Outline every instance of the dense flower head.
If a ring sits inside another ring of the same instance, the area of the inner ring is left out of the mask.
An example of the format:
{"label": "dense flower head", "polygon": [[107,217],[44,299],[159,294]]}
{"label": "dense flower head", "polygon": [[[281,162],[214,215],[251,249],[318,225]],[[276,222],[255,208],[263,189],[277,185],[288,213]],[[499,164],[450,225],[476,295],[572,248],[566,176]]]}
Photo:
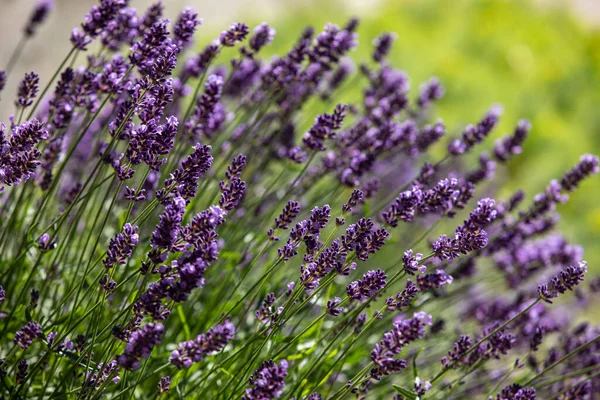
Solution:
{"label": "dense flower head", "polygon": [[221,33],[220,37],[220,41],[221,45],[228,47],[232,47],[238,42],[243,41],[249,33],[249,29],[247,25],[243,23],[233,23],[228,30]]}
{"label": "dense flower head", "polygon": [[406,287],[402,291],[397,293],[394,297],[389,297],[386,301],[386,311],[393,311],[405,309],[409,307],[412,301],[418,293],[419,289],[411,280],[407,280]]}
{"label": "dense flower head", "polygon": [[39,76],[33,72],[29,72],[31,73],[26,73],[24,79],[19,83],[18,92],[18,96],[15,105],[22,107],[27,107],[33,104],[33,100],[36,96],[39,90]]}
{"label": "dense flower head", "polygon": [[503,389],[496,397],[496,400],[534,400],[537,398],[535,389],[527,387],[522,387],[518,384],[512,384]]}
{"label": "dense flower head", "polygon": [[147,359],[155,346],[161,343],[164,332],[164,326],[160,323],[148,323],[139,330],[133,332],[122,354],[117,357],[118,365],[129,370],[137,369],[141,364],[141,359]]}
{"label": "dense flower head", "polygon": [[325,113],[318,116],[315,120],[315,122],[311,128],[306,133],[303,139],[303,144],[309,149],[319,151],[323,151],[326,149],[324,145],[325,140],[333,138],[337,130],[340,129],[342,123],[346,115],[347,107],[346,105],[338,104],[332,114]]}
{"label": "dense flower head", "polygon": [[249,41],[249,46],[254,52],[258,52],[262,47],[271,43],[276,33],[275,29],[271,28],[268,24],[263,22],[255,28],[251,37]]}
{"label": "dense flower head", "polygon": [[126,223],[123,227],[123,231],[110,240],[109,246],[107,251],[106,256],[103,260],[104,267],[109,269],[118,264],[125,264],[128,257],[131,257],[133,250],[139,241],[138,228],[137,226],[133,226],[129,223]]}
{"label": "dense flower head", "polygon": [[187,47],[190,43],[193,35],[195,31],[196,27],[202,23],[202,19],[198,18],[198,14],[192,9],[188,7],[181,12],[177,20],[174,25],[173,30],[173,35],[176,43],[179,48],[183,48]]}
{"label": "dense flower head", "polygon": [[181,223],[186,206],[186,201],[181,197],[177,197],[167,206],[158,223],[155,230],[152,235],[151,244],[154,250],[171,250],[177,248],[176,243],[181,227]]}
{"label": "dense flower head", "polygon": [[351,283],[347,286],[346,291],[349,297],[354,300],[365,300],[374,296],[382,289],[385,287],[387,278],[384,272],[379,269],[375,271],[369,271],[363,275],[362,279]]}
{"label": "dense flower head", "polygon": [[426,326],[431,326],[431,316],[423,312],[417,312],[409,319],[394,323],[394,328],[383,335],[383,339],[375,345],[374,349],[371,353],[371,359],[375,365],[374,369],[370,372],[373,378],[378,380],[382,377],[406,368],[406,361],[393,358],[399,354],[405,346],[418,339],[422,338],[425,333]]}
{"label": "dense flower head", "polygon": [[209,169],[212,166],[213,158],[210,152],[212,150],[211,146],[198,144],[194,147],[194,151],[182,162],[180,167],[174,172],[170,178],[165,181],[165,187],[173,186],[172,193],[178,194],[184,198],[190,198],[194,196],[198,187],[198,181]]}
{"label": "dense flower head", "polygon": [[268,360],[263,363],[252,375],[249,379],[250,388],[245,389],[245,393],[242,397],[243,400],[267,400],[277,398],[282,392],[285,385],[285,379],[287,375],[288,363],[286,360],[281,360],[278,364],[271,360]]}
{"label": "dense flower head", "polygon": [[43,338],[44,334],[39,323],[35,321],[31,321],[26,324],[23,328],[16,333],[14,339],[14,343],[23,349],[27,349],[36,339]]}
{"label": "dense flower head", "polygon": [[426,267],[418,263],[423,259],[423,255],[419,253],[413,254],[413,250],[406,250],[402,259],[403,266],[405,272],[410,275],[414,275],[418,271],[422,273],[426,271]]}
{"label": "dense flower head", "polygon": [[171,353],[170,359],[170,363],[180,368],[184,367],[188,368],[194,363],[200,362],[205,357],[213,353],[221,351],[233,337],[235,333],[235,326],[228,320],[223,323],[212,328],[207,332],[196,337],[196,338],[179,344],[176,350]]}
{"label": "dense flower head", "polygon": [[493,128],[497,125],[502,110],[497,105],[488,111],[488,112],[477,125],[468,125],[465,129],[462,135],[462,138],[452,141],[448,147],[449,153],[453,155],[459,155],[467,152],[475,145],[482,142],[491,132]]}
{"label": "dense flower head", "polygon": [[97,6],[92,6],[88,14],[85,14],[84,21],[81,25],[83,32],[90,37],[93,38],[97,37],[108,25],[112,21],[117,17],[119,11],[127,5],[126,0],[100,0],[100,4]]}
{"label": "dense flower head", "polygon": [[538,290],[540,297],[546,301],[552,303],[551,299],[558,297],[560,294],[564,294],[568,291],[573,291],[584,279],[585,274],[587,271],[587,262],[582,261],[577,264],[579,265],[570,266],[561,271],[548,282],[539,286]]}
{"label": "dense flower head", "polygon": [[384,33],[374,39],[373,43],[374,47],[373,55],[372,56],[374,60],[378,62],[382,62],[387,56],[396,37],[394,34],[388,33]]}
{"label": "dense flower head", "polygon": [[573,169],[565,173],[560,183],[563,190],[570,192],[577,188],[580,182],[588,176],[596,174],[600,171],[598,163],[598,157],[590,154],[581,155],[580,163],[576,165]]}
{"label": "dense flower head", "polygon": [[39,0],[34,7],[27,23],[25,27],[25,34],[28,36],[33,36],[38,26],[42,24],[54,6],[53,0]]}

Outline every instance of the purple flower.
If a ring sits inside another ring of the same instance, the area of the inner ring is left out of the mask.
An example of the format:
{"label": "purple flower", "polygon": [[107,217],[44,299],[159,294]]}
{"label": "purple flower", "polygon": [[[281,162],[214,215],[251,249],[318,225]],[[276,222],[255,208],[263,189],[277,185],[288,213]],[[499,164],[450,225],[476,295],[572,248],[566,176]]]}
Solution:
{"label": "purple flower", "polygon": [[338,104],[332,114],[325,113],[317,117],[313,125],[305,135],[303,139],[303,143],[305,147],[312,150],[321,151],[325,151],[324,140],[333,138],[336,130],[340,129],[342,123],[346,115],[347,107],[346,105]]}
{"label": "purple flower", "polygon": [[242,397],[242,400],[267,400],[277,398],[283,391],[285,384],[285,379],[287,375],[288,364],[286,360],[281,360],[278,366],[273,360],[268,360],[263,363],[252,375],[249,379],[250,388],[245,389],[245,393]]}
{"label": "purple flower", "polygon": [[581,261],[575,266],[570,266],[560,272],[547,283],[543,284],[538,287],[538,292],[541,298],[548,303],[552,303],[551,299],[555,298],[569,290],[570,291],[574,290],[577,285],[584,280],[584,276],[587,271],[587,262]]}
{"label": "purple flower", "polygon": [[87,37],[87,35],[79,29],[78,28],[74,28],[71,33],[70,40],[74,48],[81,51],[86,51],[87,49],[87,45],[91,43],[91,39]]}
{"label": "purple flower", "polygon": [[28,370],[28,364],[26,360],[22,359],[23,360],[20,360],[17,367],[16,380],[18,384],[22,383],[27,379],[29,371]]}
{"label": "purple flower", "polygon": [[268,44],[271,43],[276,32],[276,31],[267,24],[263,22],[255,28],[252,36],[249,41],[249,47],[256,53],[263,47]]}
{"label": "purple flower", "polygon": [[374,47],[373,55],[372,56],[375,61],[381,63],[387,56],[391,48],[393,42],[396,38],[395,34],[388,33],[384,33],[374,39],[373,43]]}
{"label": "purple flower", "polygon": [[496,141],[494,149],[494,155],[499,162],[506,162],[516,155],[521,154],[522,150],[522,144],[526,139],[530,129],[531,129],[531,124],[526,120],[520,120],[512,136],[506,136],[500,140]]}
{"label": "purple flower", "polygon": [[382,215],[386,223],[392,227],[397,227],[400,220],[401,221],[410,222],[414,218],[417,208],[421,204],[423,197],[423,193],[419,186],[414,186],[410,189],[403,192],[397,197],[392,205]]}
{"label": "purple flower", "polygon": [[158,392],[159,394],[163,394],[169,391],[171,383],[171,377],[167,376],[163,377],[162,376],[158,384]]}
{"label": "purple flower", "polygon": [[438,78],[433,77],[427,82],[422,85],[421,84],[419,97],[417,101],[418,106],[424,109],[429,107],[432,102],[441,98],[444,96],[445,90],[441,84]]}
{"label": "purple flower", "polygon": [[107,269],[113,268],[116,264],[125,264],[127,259],[131,256],[135,247],[139,241],[138,228],[137,226],[132,226],[129,222],[123,226],[123,231],[110,240],[109,246],[107,251],[106,256],[103,260],[104,267]]}
{"label": "purple flower", "polygon": [[353,208],[354,207],[355,207],[364,200],[363,192],[361,190],[355,189],[348,200],[342,207],[342,212],[345,213],[351,213]]}
{"label": "purple flower", "polygon": [[423,275],[419,275],[417,278],[417,283],[420,291],[424,291],[441,288],[448,284],[450,284],[453,282],[453,278],[442,270],[438,269],[435,273]]}
{"label": "purple flower", "polygon": [[230,182],[220,181],[221,196],[219,201],[219,205],[226,211],[230,211],[238,207],[244,196],[246,192],[246,183],[236,176]]}
{"label": "purple flower", "polygon": [[346,291],[349,297],[354,300],[366,300],[376,295],[379,291],[385,287],[387,278],[384,272],[379,269],[375,271],[369,271],[363,275],[363,279],[351,283],[347,286]]}
{"label": "purple flower", "polygon": [[126,6],[126,0],[100,0],[100,6],[93,6],[88,14],[84,17],[84,21],[81,26],[85,34],[92,38],[96,37],[108,26],[110,22],[116,19],[120,10]]}
{"label": "purple flower", "polygon": [[488,112],[480,122],[476,125],[468,125],[463,132],[461,139],[457,139],[450,143],[448,150],[451,155],[459,155],[468,152],[473,146],[482,142],[490,133],[497,124],[502,110],[499,106],[496,106],[491,109]]}
{"label": "purple flower", "polygon": [[54,6],[53,0],[39,0],[35,6],[33,10],[25,27],[25,34],[30,37],[34,35],[36,30],[38,26],[42,24]]}
{"label": "purple flower", "polygon": [[174,26],[173,31],[173,35],[175,40],[175,44],[181,49],[187,47],[191,42],[192,38],[197,26],[202,24],[202,19],[198,18],[198,14],[188,7],[183,10],[179,16]]}
{"label": "purple flower", "polygon": [[291,224],[296,217],[300,212],[301,208],[299,203],[295,201],[288,201],[282,212],[279,216],[275,218],[275,227],[278,229],[284,230],[288,229],[288,225]]}
{"label": "purple flower", "polygon": [[18,88],[17,99],[15,103],[16,107],[27,107],[33,104],[33,100],[36,96],[39,90],[39,77],[36,73],[32,72],[30,73],[26,73],[24,79],[20,83]]}
{"label": "purple flower", "polygon": [[35,340],[44,336],[43,332],[40,325],[36,321],[32,321],[27,323],[23,328],[16,333],[14,339],[14,343],[18,345],[21,349],[27,349],[33,342]]}
{"label": "purple flower", "polygon": [[194,197],[198,186],[198,181],[208,170],[212,166],[213,158],[210,152],[212,148],[207,145],[202,145],[198,143],[194,148],[192,154],[185,159],[177,170],[173,174],[170,178],[165,181],[165,187],[173,186],[172,192],[186,199]]}
{"label": "purple flower", "polygon": [[6,292],[4,288],[0,285],[0,305],[1,305],[5,302],[6,298]]}
{"label": "purple flower", "polygon": [[7,76],[5,71],[0,70],[0,93],[4,88],[7,80]]}
{"label": "purple flower", "polygon": [[513,384],[503,389],[496,397],[496,400],[534,400],[537,398],[535,389],[531,388],[526,388],[522,387],[518,384]]}
{"label": "purple flower", "polygon": [[48,131],[44,128],[44,124],[34,118],[14,127],[11,136],[7,139],[4,134],[6,128],[4,124],[0,124],[0,192],[4,185],[12,186],[27,180],[34,175],[34,171],[40,163],[41,153],[36,147],[39,142],[48,138]]}
{"label": "purple flower", "polygon": [[446,368],[450,367],[457,368],[459,363],[462,361],[466,354],[472,346],[473,342],[469,335],[462,335],[457,342],[454,342],[453,349],[448,352],[448,357],[443,357],[441,361],[442,365]]}
{"label": "purple flower", "polygon": [[221,351],[233,337],[235,333],[235,327],[229,320],[210,329],[207,333],[199,335],[196,338],[179,344],[176,350],[171,353],[170,359],[170,363],[179,368],[188,368],[194,363],[200,362],[202,359],[212,353]]}
{"label": "purple flower", "polygon": [[328,300],[326,305],[327,313],[332,316],[336,317],[337,316],[344,311],[344,307],[336,307],[341,303],[341,299],[338,297],[336,297],[332,300]]}
{"label": "purple flower", "polygon": [[249,29],[247,25],[242,23],[233,23],[230,27],[230,29],[221,33],[220,38],[220,44],[227,47],[231,47],[235,45],[235,43],[243,41],[249,33]]}
{"label": "purple flower", "polygon": [[147,359],[155,346],[161,342],[164,331],[164,326],[160,323],[148,323],[142,328],[132,333],[126,346],[123,353],[117,357],[117,361],[120,366],[126,369],[131,370],[137,369],[141,364],[140,359]]}
{"label": "purple flower", "polygon": [[161,215],[160,220],[152,234],[151,243],[152,248],[156,251],[164,250],[175,251],[179,249],[176,245],[176,241],[178,238],[181,227],[181,222],[185,213],[186,201],[181,197],[177,197],[166,208],[163,214]]}
{"label": "purple flower", "polygon": [[393,297],[388,298],[386,301],[387,308],[385,309],[388,311],[394,311],[403,309],[409,307],[412,301],[419,291],[417,287],[411,280],[407,280],[407,283],[405,289],[398,293]]}
{"label": "purple flower", "polygon": [[423,255],[419,253],[413,254],[413,250],[406,250],[402,259],[404,270],[408,275],[414,275],[416,271],[423,273],[426,271],[426,267],[422,265],[418,266],[421,259],[422,261]]}
{"label": "purple flower", "polygon": [[573,169],[565,173],[560,183],[563,190],[570,192],[576,189],[580,182],[588,176],[597,174],[600,169],[598,163],[598,157],[590,154],[586,154],[580,157],[580,163],[576,165]]}
{"label": "purple flower", "polygon": [[182,74],[182,81],[185,82],[190,77],[198,78],[203,73],[207,70],[208,66],[210,63],[218,53],[220,49],[220,45],[212,43],[206,46],[203,51],[198,54],[191,57],[186,61]]}
{"label": "purple flower", "polygon": [[375,345],[374,349],[371,353],[371,359],[375,365],[371,372],[371,378],[379,380],[383,377],[406,368],[406,361],[393,358],[402,351],[403,347],[420,338],[425,334],[425,326],[431,326],[431,316],[423,312],[413,314],[413,318],[394,323],[394,328],[383,335],[383,339]]}

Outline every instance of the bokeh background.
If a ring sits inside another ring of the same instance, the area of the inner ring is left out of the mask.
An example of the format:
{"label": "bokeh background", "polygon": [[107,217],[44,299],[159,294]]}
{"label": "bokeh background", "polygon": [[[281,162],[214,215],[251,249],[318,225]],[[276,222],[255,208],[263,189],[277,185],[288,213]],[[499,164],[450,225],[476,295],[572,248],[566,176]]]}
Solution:
{"label": "bokeh background", "polygon": [[[308,0],[164,0],[167,14],[172,17],[187,4],[194,7],[205,20],[198,34],[200,45],[211,40],[231,22],[240,20],[254,25],[265,20],[275,27],[277,35],[270,52],[286,51],[301,29],[308,24],[320,27],[328,22],[343,24],[352,15],[360,18],[360,47],[353,53],[357,61],[369,56],[372,39],[383,31],[397,32],[398,37],[389,61],[407,71],[415,88],[431,76],[438,76],[446,87],[446,95],[438,106],[438,114],[456,134],[467,123],[475,122],[493,103],[502,103],[504,110],[501,126],[494,132],[496,137],[511,130],[520,118],[528,118],[533,124],[532,133],[524,148],[524,154],[510,163],[509,169],[499,171],[506,183],[498,196],[503,199],[515,188],[523,188],[530,198],[545,187],[548,182],[576,163],[581,153],[600,153],[600,0],[549,1],[501,0],[478,1],[470,0]],[[42,87],[69,49],[68,37],[72,28],[78,24],[95,0],[56,0],[56,8],[37,36],[28,43],[5,88],[0,105],[0,120],[6,121],[13,110],[10,100],[23,73],[34,70],[40,74]],[[583,244],[591,269],[600,271],[600,179],[596,177],[585,182],[581,190],[572,195],[571,201],[559,210],[563,215],[560,228],[572,242]],[[34,0],[0,0],[0,67],[6,64],[20,37]],[[132,0],[131,5],[140,9],[151,2],[144,0]],[[359,94],[351,87],[344,94],[350,99]]]}

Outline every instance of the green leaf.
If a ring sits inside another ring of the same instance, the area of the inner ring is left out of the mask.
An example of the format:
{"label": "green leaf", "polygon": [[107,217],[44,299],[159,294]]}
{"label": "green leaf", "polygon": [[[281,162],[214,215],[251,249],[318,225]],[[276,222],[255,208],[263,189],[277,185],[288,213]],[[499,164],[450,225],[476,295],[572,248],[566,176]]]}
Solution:
{"label": "green leaf", "polygon": [[396,385],[392,385],[394,389],[408,400],[416,400],[419,396],[414,392],[403,387]]}
{"label": "green leaf", "polygon": [[416,362],[418,357],[420,354],[424,349],[425,348],[420,348],[415,355],[413,359],[412,366],[413,374],[413,378],[417,378],[419,376]]}

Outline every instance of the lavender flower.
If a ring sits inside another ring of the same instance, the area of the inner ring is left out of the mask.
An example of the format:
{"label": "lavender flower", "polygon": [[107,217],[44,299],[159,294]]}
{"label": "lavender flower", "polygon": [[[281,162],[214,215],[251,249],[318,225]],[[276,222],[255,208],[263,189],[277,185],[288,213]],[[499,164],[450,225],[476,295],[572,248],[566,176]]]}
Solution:
{"label": "lavender flower", "polygon": [[249,45],[253,52],[258,52],[263,47],[271,43],[276,32],[276,31],[267,24],[263,22],[255,28],[252,36],[249,41]]}
{"label": "lavender flower", "polygon": [[233,23],[230,27],[230,29],[221,33],[220,38],[220,44],[227,47],[231,47],[235,45],[235,43],[243,41],[248,34],[249,34],[249,30],[248,26],[242,23]]}
{"label": "lavender flower", "polygon": [[347,109],[346,105],[338,104],[332,114],[328,114],[326,113],[318,116],[315,120],[315,122],[303,139],[303,144],[309,149],[319,151],[325,150],[324,141],[335,136],[335,131],[339,129],[345,117]]}
{"label": "lavender flower", "polygon": [[169,391],[171,383],[171,377],[167,376],[163,377],[162,376],[158,384],[158,392],[159,394],[163,394]]}
{"label": "lavender flower", "polygon": [[16,378],[16,382],[20,384],[21,383],[25,382],[29,375],[29,366],[26,360],[23,359],[19,361],[17,368]]}
{"label": "lavender flower", "polygon": [[224,323],[215,327],[210,329],[207,333],[200,335],[196,338],[179,344],[178,348],[171,353],[170,359],[170,363],[180,368],[188,368],[194,363],[200,362],[202,359],[212,353],[221,351],[233,337],[235,333],[235,326],[229,321],[225,321]]}
{"label": "lavender flower", "polygon": [[147,359],[155,346],[161,342],[164,331],[164,326],[159,323],[148,323],[142,329],[133,332],[122,354],[117,357],[118,365],[126,369],[131,370],[137,369],[141,364],[140,359]]}
{"label": "lavender flower", "polygon": [[353,208],[357,206],[360,202],[362,202],[364,198],[363,193],[361,190],[356,189],[352,193],[350,197],[346,203],[342,206],[342,212],[345,213],[351,213]]}
{"label": "lavender flower", "polygon": [[137,226],[132,226],[129,222],[123,226],[123,232],[118,234],[113,238],[110,241],[106,256],[103,260],[104,267],[107,269],[113,268],[116,264],[125,264],[127,259],[131,256],[135,247],[139,241],[138,228]]}
{"label": "lavender flower", "polygon": [[337,316],[344,311],[344,307],[336,307],[341,303],[341,299],[338,297],[336,297],[332,300],[328,300],[326,305],[327,313],[332,316],[336,317]]}
{"label": "lavender flower", "polygon": [[386,300],[387,311],[394,311],[403,309],[409,307],[412,301],[419,291],[419,289],[411,280],[407,280],[406,287],[401,292],[397,293],[395,297],[391,297]]}
{"label": "lavender flower", "polygon": [[[212,146],[196,144],[193,153],[185,159],[171,177],[165,181],[165,187],[173,186],[172,192],[186,199],[194,197],[198,186],[198,181],[208,170],[212,166],[213,158],[210,152]],[[158,194],[163,195],[162,192]]]}
{"label": "lavender flower", "polygon": [[6,298],[6,292],[4,288],[0,285],[0,305],[1,305],[5,302]]}
{"label": "lavender flower", "polygon": [[0,92],[4,89],[7,79],[7,75],[5,71],[1,70],[0,71]]}
{"label": "lavender flower", "polygon": [[537,398],[535,389],[531,388],[524,388],[517,384],[513,384],[503,389],[496,397],[496,400],[534,400]]}
{"label": "lavender flower", "polygon": [[92,38],[96,37],[108,26],[110,22],[117,18],[119,11],[126,6],[126,0],[100,0],[100,5],[91,8],[89,13],[85,16],[84,21],[81,26],[85,34]]}
{"label": "lavender flower", "polygon": [[15,103],[16,106],[25,108],[33,104],[33,100],[36,96],[39,90],[39,77],[36,73],[32,72],[30,73],[26,73],[24,79],[20,83],[18,88],[17,99]]}
{"label": "lavender flower", "polygon": [[374,349],[371,353],[371,359],[375,365],[371,372],[371,377],[379,381],[383,377],[406,368],[406,361],[393,358],[402,351],[403,347],[424,336],[425,331],[425,327],[431,325],[431,316],[423,312],[419,312],[414,314],[412,318],[394,324],[394,329],[385,333],[382,340],[376,344]]}
{"label": "lavender flower", "polygon": [[374,49],[372,57],[377,62],[381,63],[387,56],[391,48],[392,43],[396,39],[396,35],[388,33],[384,33],[379,36],[373,41]]}
{"label": "lavender flower", "polygon": [[417,278],[417,283],[420,291],[424,291],[441,288],[453,282],[453,278],[442,270],[438,269],[435,273],[423,275],[419,275]]}
{"label": "lavender flower", "polygon": [[528,133],[531,128],[531,124],[526,120],[520,120],[512,136],[506,136],[502,139],[496,142],[494,150],[494,155],[499,161],[504,162],[508,161],[511,158],[516,155],[521,154],[522,150],[522,143],[526,140]]}
{"label": "lavender flower", "polygon": [[174,26],[173,31],[173,35],[175,39],[175,43],[178,48],[182,49],[188,46],[190,43],[197,26],[202,24],[202,19],[198,18],[198,15],[191,8],[187,8],[182,11],[177,20]]}
{"label": "lavender flower", "polygon": [[387,278],[384,272],[379,269],[375,271],[369,271],[363,275],[363,279],[351,283],[347,286],[346,291],[349,297],[354,300],[366,300],[376,295],[379,291],[385,287]]}
{"label": "lavender flower", "polygon": [[23,328],[16,333],[14,339],[14,343],[23,349],[27,349],[35,340],[44,336],[43,332],[40,325],[36,321],[32,321],[27,323]]}
{"label": "lavender flower", "polygon": [[54,2],[51,0],[39,0],[33,10],[25,27],[25,34],[30,37],[34,35],[36,30],[38,26],[42,24],[54,6]]}
{"label": "lavender flower", "polygon": [[566,173],[561,180],[561,187],[565,190],[571,192],[578,186],[580,182],[588,176],[596,174],[600,171],[598,164],[598,157],[590,154],[581,155],[580,163],[578,164],[571,170]]}
{"label": "lavender flower", "polygon": [[497,124],[502,110],[497,106],[492,108],[476,126],[470,125],[466,127],[461,139],[457,139],[450,143],[448,147],[449,153],[453,155],[459,155],[467,152],[475,145],[483,141]]}
{"label": "lavender flower", "polygon": [[407,250],[404,254],[402,261],[405,272],[410,275],[414,275],[416,271],[423,273],[426,271],[426,266],[419,266],[419,262],[423,259],[423,255],[417,252],[414,256],[412,250]]}
{"label": "lavender flower", "polygon": [[420,89],[420,94],[417,103],[420,108],[428,108],[430,104],[434,101],[439,99],[443,97],[445,91],[444,87],[440,83],[439,79],[434,77],[427,82],[422,85]]}
{"label": "lavender flower", "polygon": [[166,207],[165,212],[161,215],[160,220],[155,230],[152,235],[151,244],[154,250],[177,250],[176,242],[181,228],[181,221],[185,212],[186,202],[183,198],[177,197]]}
{"label": "lavender flower", "polygon": [[278,366],[273,360],[268,360],[263,363],[252,375],[249,379],[250,388],[247,388],[244,395],[242,396],[242,400],[267,400],[277,398],[282,393],[285,383],[284,381],[287,375],[288,364],[286,360],[281,360]]}
{"label": "lavender flower", "polygon": [[571,291],[584,280],[584,276],[587,271],[587,262],[583,261],[580,261],[577,266],[570,266],[560,272],[547,283],[543,284],[538,287],[538,292],[541,298],[548,303],[552,303],[552,299],[557,297],[561,294],[564,294],[567,290]]}

